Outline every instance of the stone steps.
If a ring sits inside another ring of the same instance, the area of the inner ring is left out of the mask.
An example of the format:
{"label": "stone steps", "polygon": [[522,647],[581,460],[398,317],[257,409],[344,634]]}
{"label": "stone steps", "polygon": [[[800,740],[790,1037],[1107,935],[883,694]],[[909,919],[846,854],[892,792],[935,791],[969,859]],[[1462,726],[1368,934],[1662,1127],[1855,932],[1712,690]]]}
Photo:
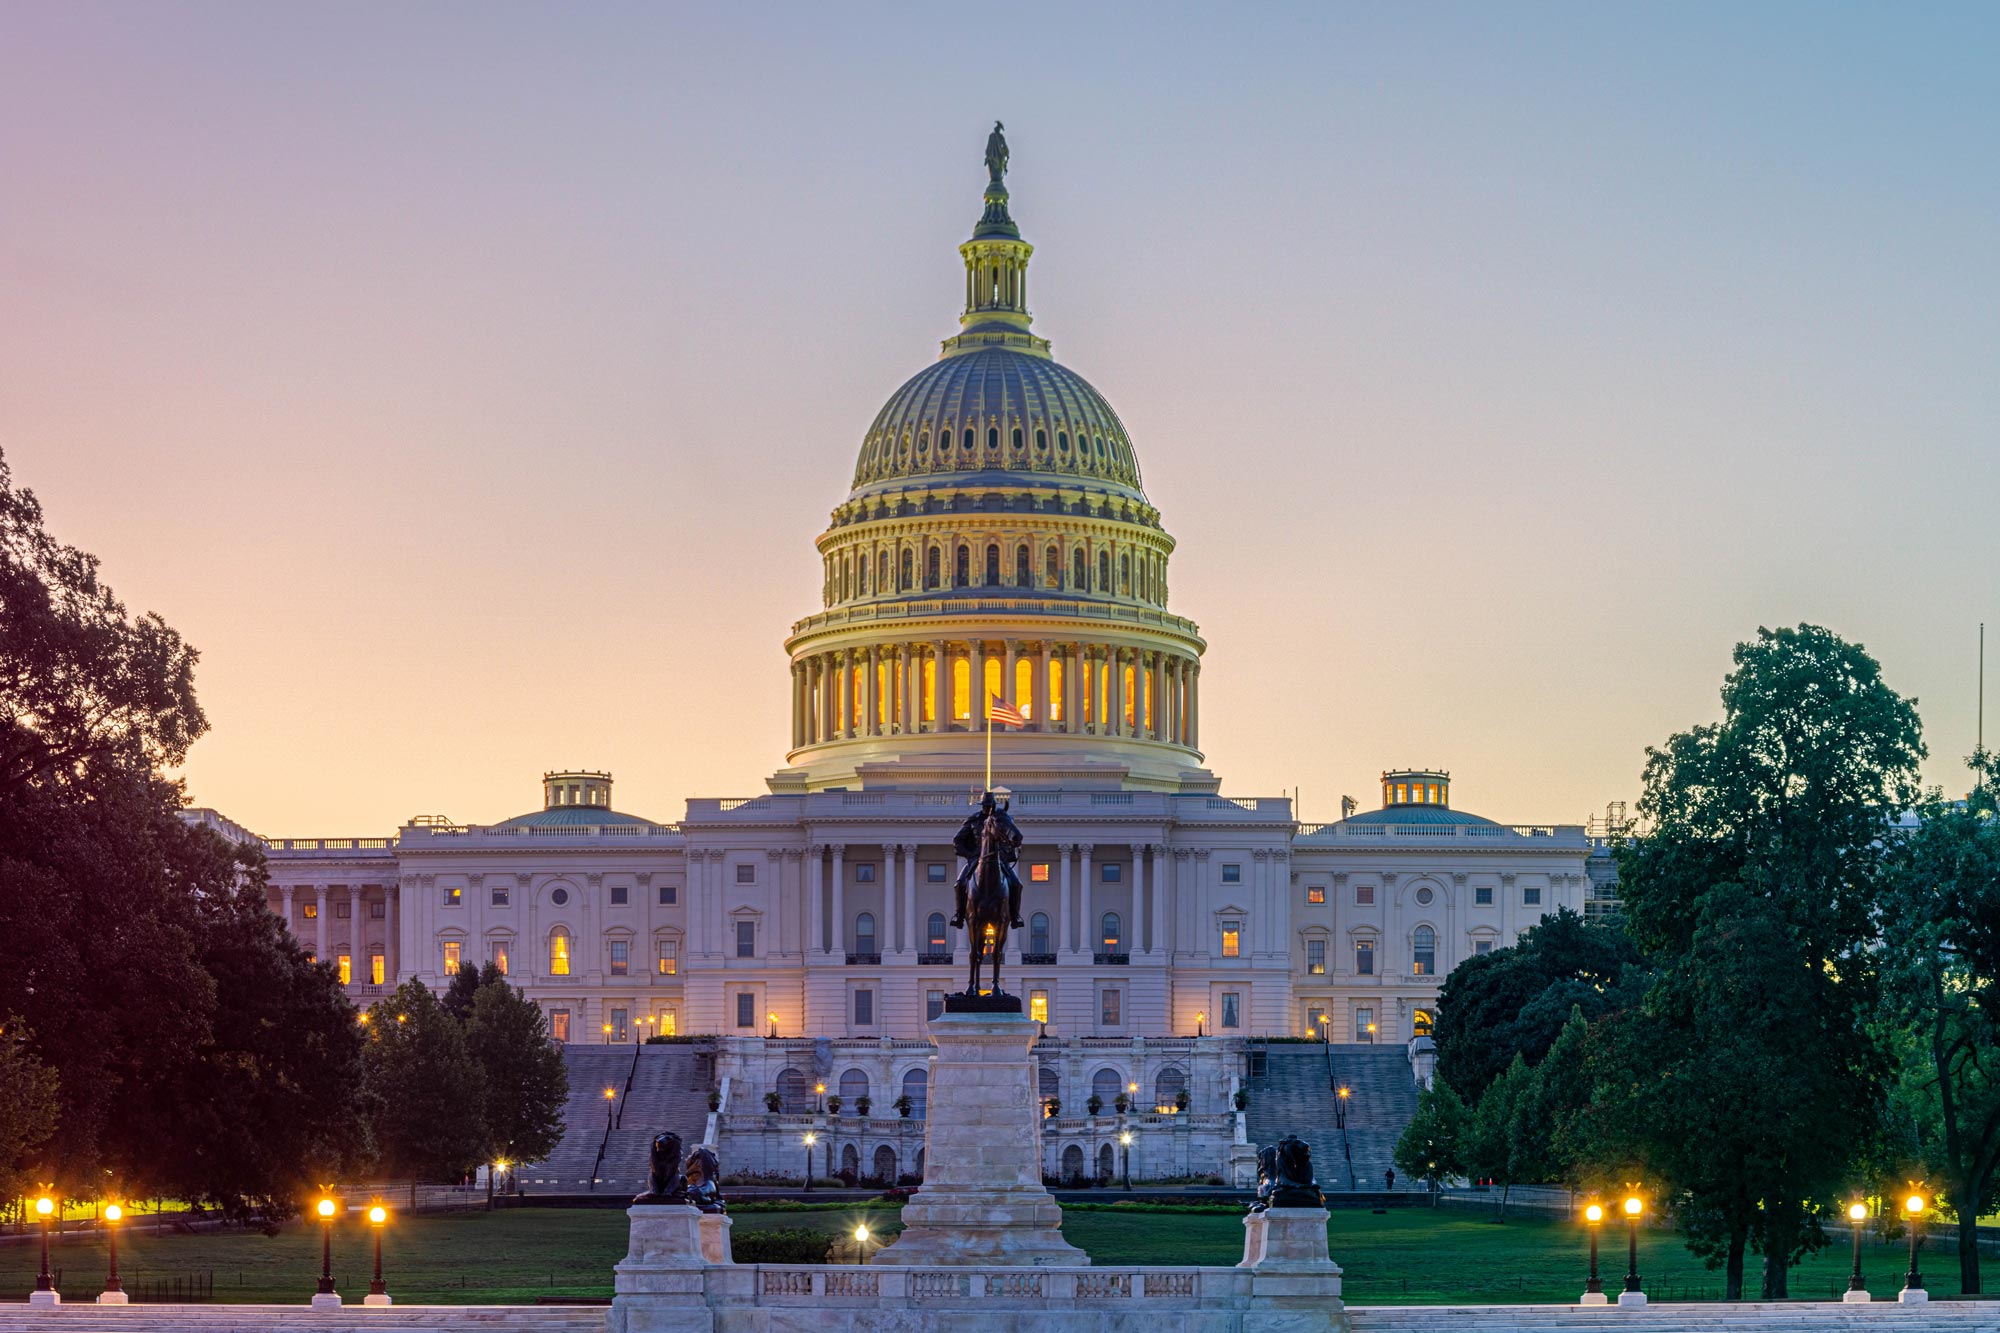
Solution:
{"label": "stone steps", "polygon": [[1380,1190],[1402,1132],[1415,1113],[1418,1089],[1405,1052],[1398,1046],[1339,1044],[1330,1047],[1334,1081],[1351,1089],[1346,1108],[1346,1146],[1353,1153],[1351,1180],[1335,1109],[1336,1095],[1328,1085],[1328,1048],[1314,1044],[1282,1044],[1269,1047],[1265,1074],[1250,1081],[1246,1131],[1253,1143],[1267,1146],[1287,1134],[1296,1134],[1311,1146],[1317,1180],[1324,1190]]}
{"label": "stone steps", "polygon": [[[592,1190],[594,1166],[596,1188],[633,1193],[644,1187],[651,1138],[665,1129],[679,1134],[689,1146],[699,1141],[707,1113],[707,1089],[702,1063],[690,1045],[637,1046],[625,1045],[571,1045],[563,1049],[571,1090],[564,1112],[565,1138],[547,1161],[523,1169],[518,1175],[524,1192],[579,1192]],[[602,1095],[606,1087],[616,1090],[618,1124],[606,1142],[606,1098]],[[604,1161],[596,1163],[599,1144],[606,1146]],[[625,1086],[628,1074],[633,1082],[628,1093]]]}
{"label": "stone steps", "polygon": [[49,1308],[0,1304],[0,1333],[45,1333],[58,1328],[64,1333],[183,1333],[187,1330],[250,1333],[277,1328],[305,1333],[346,1331],[364,1324],[370,1329],[419,1330],[493,1329],[540,1333],[603,1333],[607,1312],[605,1307],[453,1306],[362,1307],[358,1302],[338,1310],[322,1311],[303,1306],[206,1304],[101,1306],[75,1303]]}

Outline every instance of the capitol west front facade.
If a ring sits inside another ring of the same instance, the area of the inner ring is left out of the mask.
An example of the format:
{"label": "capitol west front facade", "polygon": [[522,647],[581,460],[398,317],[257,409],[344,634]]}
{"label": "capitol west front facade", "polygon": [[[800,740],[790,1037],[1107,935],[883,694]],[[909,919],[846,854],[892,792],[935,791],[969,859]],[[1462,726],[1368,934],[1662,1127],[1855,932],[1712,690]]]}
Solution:
{"label": "capitol west front facade", "polygon": [[[1023,831],[1024,929],[1010,939],[1002,977],[1054,1039],[1130,1044],[1115,1073],[1138,1081],[1167,1059],[1189,1077],[1189,1038],[1322,1035],[1341,1043],[1408,1043],[1428,1028],[1440,978],[1465,956],[1506,945],[1548,912],[1584,906],[1589,845],[1580,826],[1508,827],[1457,811],[1444,772],[1385,772],[1381,808],[1325,826],[1299,825],[1287,798],[1227,796],[1201,761],[1201,633],[1168,605],[1175,544],[1143,489],[1135,446],[1108,402],[1030,330],[1029,256],[996,171],[964,256],[964,310],[939,359],[896,390],[864,435],[850,490],[817,540],[824,598],[786,638],[792,748],[761,796],[690,801],[677,823],[617,811],[609,773],[546,773],[539,810],[488,825],[418,820],[384,837],[267,839],[274,908],[315,955],[337,962],[361,1002],[412,976],[440,989],[456,967],[495,961],[540,1006],[563,1041],[632,1041],[653,1033],[869,1040],[918,1061],[927,1016],[966,981],[965,942],[949,925],[956,865],[949,841],[983,780],[982,692],[1020,707],[1030,724],[996,730],[992,761]],[[901,1077],[888,1055],[878,1078]]]}

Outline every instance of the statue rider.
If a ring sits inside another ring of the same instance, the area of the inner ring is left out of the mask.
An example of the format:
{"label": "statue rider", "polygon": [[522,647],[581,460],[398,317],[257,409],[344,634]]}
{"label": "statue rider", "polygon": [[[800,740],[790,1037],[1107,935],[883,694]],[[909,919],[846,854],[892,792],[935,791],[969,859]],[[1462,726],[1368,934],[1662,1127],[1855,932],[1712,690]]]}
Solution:
{"label": "statue rider", "polygon": [[1014,868],[1023,836],[1008,814],[1005,803],[998,800],[994,791],[984,792],[979,809],[967,818],[954,838],[954,848],[965,863],[955,885],[955,915],[950,924],[955,928],[964,928],[966,923],[968,888],[977,866],[984,823],[988,817],[997,818],[1001,825],[1000,872],[1008,892],[1010,928],[1020,929],[1024,927],[1020,916],[1022,887]]}

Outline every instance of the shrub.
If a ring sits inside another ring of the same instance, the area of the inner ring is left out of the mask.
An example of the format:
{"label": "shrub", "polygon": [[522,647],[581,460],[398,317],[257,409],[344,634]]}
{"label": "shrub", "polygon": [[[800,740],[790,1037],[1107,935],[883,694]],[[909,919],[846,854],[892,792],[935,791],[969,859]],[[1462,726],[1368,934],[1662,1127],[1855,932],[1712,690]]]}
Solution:
{"label": "shrub", "polygon": [[1085,1105],[1088,1115],[1094,1117],[1102,1110],[1103,1104],[1101,1097],[1094,1093],[1087,1098]]}
{"label": "shrub", "polygon": [[825,1098],[825,1105],[829,1114],[837,1116],[840,1112],[843,1103],[840,1095],[832,1095]]}
{"label": "shrub", "polygon": [[914,1106],[913,1099],[905,1093],[897,1098],[892,1105],[901,1117],[908,1118],[911,1114]]}
{"label": "shrub", "polygon": [[1131,1109],[1131,1101],[1127,1093],[1121,1092],[1114,1098],[1114,1109],[1119,1114],[1124,1114]]}
{"label": "shrub", "polygon": [[825,1232],[808,1228],[775,1228],[744,1231],[731,1237],[731,1247],[735,1261],[740,1264],[768,1263],[781,1264],[819,1264],[827,1262],[831,1237]]}
{"label": "shrub", "polygon": [[1250,1100],[1248,1091],[1240,1088],[1235,1092],[1233,1100],[1234,1109],[1239,1112],[1247,1110]]}
{"label": "shrub", "polygon": [[782,1097],[778,1092],[772,1091],[764,1094],[764,1103],[768,1112],[775,1113],[780,1112],[782,1105]]}
{"label": "shrub", "polygon": [[1186,1112],[1190,1104],[1190,1094],[1186,1088],[1182,1088],[1175,1094],[1174,1105],[1177,1112]]}
{"label": "shrub", "polygon": [[872,1097],[866,1094],[856,1097],[855,1107],[858,1114],[863,1117],[868,1117],[872,1108]]}
{"label": "shrub", "polygon": [[1049,1118],[1053,1118],[1059,1115],[1061,1108],[1061,1102],[1059,1098],[1053,1096],[1046,1099],[1044,1104],[1045,1116]]}
{"label": "shrub", "polygon": [[710,1112],[716,1112],[720,1110],[721,1104],[721,1094],[719,1090],[714,1090],[709,1092],[707,1100],[708,1108]]}

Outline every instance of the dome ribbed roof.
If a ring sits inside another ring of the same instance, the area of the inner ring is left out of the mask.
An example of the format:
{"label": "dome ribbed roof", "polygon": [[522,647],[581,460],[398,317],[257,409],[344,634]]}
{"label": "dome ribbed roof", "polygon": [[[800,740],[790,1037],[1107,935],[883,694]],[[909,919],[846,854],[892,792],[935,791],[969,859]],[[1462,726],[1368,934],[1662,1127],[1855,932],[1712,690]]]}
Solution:
{"label": "dome ribbed roof", "polygon": [[1464,811],[1439,806],[1409,804],[1401,804],[1354,815],[1341,822],[1360,825],[1404,825],[1421,824],[1492,825],[1496,822]]}
{"label": "dome ribbed roof", "polygon": [[536,827],[614,825],[649,825],[655,821],[597,806],[566,806],[537,810],[502,821],[497,827]]}
{"label": "dome ribbed roof", "polygon": [[989,345],[955,352],[912,377],[891,396],[866,434],[852,483],[857,491],[885,482],[987,471],[1041,473],[1099,483],[1139,493],[1142,479],[1123,424],[1104,397],[1079,375],[1043,355]]}

